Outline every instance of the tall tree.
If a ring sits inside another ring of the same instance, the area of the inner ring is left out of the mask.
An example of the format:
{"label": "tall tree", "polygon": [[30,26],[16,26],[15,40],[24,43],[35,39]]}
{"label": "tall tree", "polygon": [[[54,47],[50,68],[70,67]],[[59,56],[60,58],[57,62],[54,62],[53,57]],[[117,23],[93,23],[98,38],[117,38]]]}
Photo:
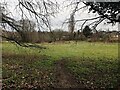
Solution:
{"label": "tall tree", "polygon": [[76,11],[78,8],[79,2],[75,4],[75,9],[73,9],[72,14],[71,12],[70,17],[68,23],[68,29],[70,33],[70,39],[74,39],[74,35],[75,23],[75,17],[74,19]]}

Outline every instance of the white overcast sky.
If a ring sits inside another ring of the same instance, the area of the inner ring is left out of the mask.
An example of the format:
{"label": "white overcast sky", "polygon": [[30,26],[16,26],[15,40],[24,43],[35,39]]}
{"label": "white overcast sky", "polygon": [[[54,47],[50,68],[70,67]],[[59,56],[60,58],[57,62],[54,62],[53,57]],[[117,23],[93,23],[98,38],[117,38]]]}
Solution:
{"label": "white overcast sky", "polygon": [[[57,14],[55,18],[51,18],[50,20],[51,20],[52,29],[57,29],[61,28],[61,25],[62,27],[63,22],[68,18],[69,18],[70,14],[72,11],[72,7],[68,8],[64,7],[69,3],[65,2],[65,3],[62,2],[66,0],[56,0],[61,6],[60,11],[61,12]],[[19,19],[17,20],[21,19],[19,16],[20,12],[19,14],[19,11],[17,11],[16,12],[15,7],[18,2],[18,0],[3,0],[0,2],[7,2],[9,11],[11,11],[14,18]],[[89,18],[98,16],[97,14],[89,13],[88,14],[88,9],[81,9],[77,14],[76,12],[75,20],[79,20]],[[98,29],[107,30],[109,29],[110,30],[118,30],[118,25],[113,26],[111,25],[104,25],[104,23],[100,23],[102,24],[98,25],[97,29],[100,30]],[[75,30],[78,30],[83,22],[79,22],[79,24],[78,22],[75,28]],[[64,25],[62,28],[62,29],[66,30],[67,32],[67,25]],[[80,7],[84,6],[85,5],[81,3],[79,6]],[[92,21],[87,22],[89,23]]]}

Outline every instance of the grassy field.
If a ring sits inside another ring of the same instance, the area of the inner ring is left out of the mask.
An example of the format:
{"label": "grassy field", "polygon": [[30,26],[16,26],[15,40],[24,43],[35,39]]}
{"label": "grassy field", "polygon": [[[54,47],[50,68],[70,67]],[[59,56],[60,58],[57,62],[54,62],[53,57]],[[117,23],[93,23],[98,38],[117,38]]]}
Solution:
{"label": "grassy field", "polygon": [[79,57],[77,58],[83,57],[96,58],[94,59],[101,58],[118,58],[118,44],[116,43],[95,43],[83,42],[79,42],[76,44],[73,42],[69,43],[57,43],[47,44],[49,43],[40,44],[40,45],[45,47],[48,48],[44,50],[34,49],[36,50],[26,48],[20,47],[17,45],[12,44],[8,43],[3,43],[2,48],[3,46],[3,53],[16,54],[23,55],[21,54],[25,55],[27,54],[31,55],[29,54],[36,55],[45,55],[50,56],[54,58],[58,59],[62,57]]}
{"label": "grassy field", "polygon": [[2,71],[3,77],[3,87],[4,89],[9,88],[15,88],[19,89],[24,88],[60,88],[58,87],[67,88],[71,88],[69,87],[78,88],[88,88],[92,89],[97,88],[116,88],[118,84],[117,80],[120,75],[118,72],[118,66],[119,68],[118,59],[118,44],[116,43],[102,43],[98,42],[94,43],[84,42],[80,42],[76,43],[71,41],[70,43],[68,42],[63,42],[65,43],[60,42],[54,43],[46,43],[38,44],[44,47],[46,47],[46,49],[31,48],[26,48],[18,46],[18,45],[5,42],[2,43],[2,54],[3,60],[2,58],[3,66],[3,73]]}

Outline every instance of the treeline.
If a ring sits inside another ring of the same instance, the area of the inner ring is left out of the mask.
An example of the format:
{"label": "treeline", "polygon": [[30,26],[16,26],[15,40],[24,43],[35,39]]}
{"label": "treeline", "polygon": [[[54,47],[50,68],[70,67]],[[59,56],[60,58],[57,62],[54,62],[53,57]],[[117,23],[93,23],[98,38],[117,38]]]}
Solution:
{"label": "treeline", "polygon": [[[84,29],[76,31],[75,33],[74,29],[73,27],[71,32],[71,27],[69,31],[66,31],[59,29],[52,30],[51,32],[45,31],[36,31],[35,29],[36,25],[33,21],[26,19],[21,19],[23,20],[18,20],[16,23],[21,27],[17,27],[18,30],[16,32],[11,30],[11,31],[2,30],[2,36],[4,37],[3,40],[9,40],[21,42],[32,43],[38,43],[47,42],[49,43],[57,41],[69,41],[73,40],[77,42],[78,41],[85,41],[94,42],[98,41],[107,42],[118,42],[119,38],[119,32],[117,31],[97,31],[96,29],[92,29],[88,26],[85,26]],[[12,28],[13,30],[15,29],[13,28]]]}
{"label": "treeline", "polygon": [[[21,33],[9,31],[2,31],[4,36],[6,37],[10,37],[8,38],[16,40],[20,42],[34,43],[38,43],[47,42],[49,43],[57,41],[72,41],[70,40],[79,41],[85,41],[94,42],[98,41],[105,42],[118,42],[119,36],[119,32],[117,31],[108,31],[110,32],[104,31],[100,31],[95,33],[89,32],[91,33],[84,32],[80,32],[79,30],[76,32],[72,33],[58,29],[55,30],[51,32],[45,31],[28,31],[22,32],[22,36],[19,34]],[[2,41],[3,39],[3,41],[7,39],[3,38]]]}

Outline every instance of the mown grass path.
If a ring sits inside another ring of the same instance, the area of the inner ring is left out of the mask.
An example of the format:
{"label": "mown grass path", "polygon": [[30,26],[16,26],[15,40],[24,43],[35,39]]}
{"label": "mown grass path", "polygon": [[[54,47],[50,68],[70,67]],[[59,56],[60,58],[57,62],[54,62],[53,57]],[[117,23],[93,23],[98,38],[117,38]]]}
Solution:
{"label": "mown grass path", "polygon": [[56,61],[55,64],[55,77],[56,83],[55,84],[56,88],[85,88],[83,86],[85,85],[83,85],[76,79],[74,75],[69,72],[66,67],[66,62],[67,64],[66,60],[58,60],[60,61]]}

